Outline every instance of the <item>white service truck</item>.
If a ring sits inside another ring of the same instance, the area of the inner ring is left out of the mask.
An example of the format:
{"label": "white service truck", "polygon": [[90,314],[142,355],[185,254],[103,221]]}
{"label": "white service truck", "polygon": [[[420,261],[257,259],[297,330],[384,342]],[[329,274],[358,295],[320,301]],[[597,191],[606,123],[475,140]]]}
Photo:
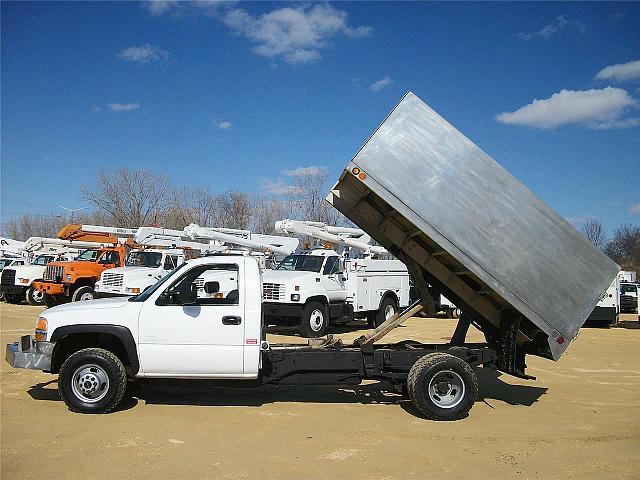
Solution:
{"label": "white service truck", "polygon": [[[403,257],[422,297],[430,296],[428,284],[434,285],[464,311],[449,343],[429,344],[407,340],[386,344],[378,343],[386,334],[423,309],[419,302],[385,320],[380,326],[348,345],[337,339],[309,340],[307,345],[278,344],[267,341],[263,324],[262,276],[256,259],[247,255],[217,255],[187,261],[139,296],[71,303],[50,308],[37,317],[34,336],[26,335],[5,347],[6,360],[13,368],[29,368],[57,374],[60,397],[72,411],[89,413],[112,412],[124,398],[129,378],[207,379],[251,386],[266,384],[358,384],[364,380],[384,381],[407,393],[416,409],[428,419],[451,420],[465,417],[478,397],[478,379],[473,368],[481,366],[525,379],[527,354],[558,361],[578,333],[580,327],[620,268],[559,215],[410,91],[389,115],[340,175],[327,200],[399,259]],[[203,296],[193,281],[209,272],[233,278],[237,288],[221,294],[219,281],[206,281]],[[466,342],[466,334],[472,324],[485,334],[485,343]],[[563,262],[558,262],[558,251],[562,252]],[[456,195],[441,195],[443,189]]]}
{"label": "white service truck", "polygon": [[[319,222],[307,222],[287,219],[276,223],[276,231],[315,238],[339,247],[345,246],[345,255],[341,255],[331,248],[312,248],[288,255],[274,269],[263,271],[263,290],[265,323],[277,325],[298,324],[303,337],[319,337],[324,335],[332,322],[337,323],[356,319],[366,319],[371,327],[377,326],[409,303],[409,276],[406,266],[397,259],[374,259],[372,255],[389,255],[384,248],[368,244],[369,237],[361,229],[329,226]],[[366,256],[362,258],[352,258],[353,252],[363,252]]]}
{"label": "white service truck", "polygon": [[620,280],[618,275],[606,290],[602,294],[596,306],[589,316],[586,321],[587,324],[593,326],[613,326],[617,325],[620,311]]}

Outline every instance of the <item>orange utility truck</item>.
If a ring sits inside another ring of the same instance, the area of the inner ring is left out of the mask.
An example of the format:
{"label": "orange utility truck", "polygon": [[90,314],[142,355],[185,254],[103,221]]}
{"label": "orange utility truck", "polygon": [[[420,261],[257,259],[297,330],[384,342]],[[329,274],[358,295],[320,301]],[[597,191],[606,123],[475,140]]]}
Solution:
{"label": "orange utility truck", "polygon": [[94,285],[99,279],[103,271],[112,268],[124,266],[128,250],[134,246],[132,238],[138,230],[102,226],[70,224],[64,227],[58,233],[58,237],[65,240],[91,242],[96,242],[96,247],[85,250],[73,261],[50,262],[47,266],[42,281],[34,282],[34,287],[44,294],[44,303],[48,307],[71,301],[88,300],[95,298]]}

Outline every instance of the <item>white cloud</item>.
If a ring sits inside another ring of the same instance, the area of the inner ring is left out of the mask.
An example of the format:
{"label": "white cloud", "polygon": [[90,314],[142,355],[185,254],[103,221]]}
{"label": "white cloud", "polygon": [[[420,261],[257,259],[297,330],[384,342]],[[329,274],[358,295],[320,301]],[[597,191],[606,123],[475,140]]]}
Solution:
{"label": "white cloud", "polygon": [[338,10],[327,4],[313,6],[307,5],[280,8],[257,17],[250,14],[245,9],[231,9],[224,16],[223,22],[237,33],[241,34],[258,45],[253,49],[256,54],[270,58],[281,58],[286,62],[294,64],[308,63],[321,59],[320,50],[327,47],[330,39],[340,34],[353,38],[360,38],[370,35],[372,28],[363,26],[357,27],[350,27],[347,23],[347,12]]}
{"label": "white cloud", "polygon": [[541,30],[529,33],[525,33],[523,32],[519,33],[519,37],[525,40],[529,40],[539,38],[547,39],[566,28],[570,26],[575,26],[584,32],[585,26],[580,22],[567,20],[567,15],[562,15],[557,17],[554,22],[544,26]]}
{"label": "white cloud", "polygon": [[629,81],[640,79],[640,59],[623,64],[610,65],[599,71],[595,77],[596,80],[612,80],[620,82]]}
{"label": "white cloud", "polygon": [[92,112],[100,112],[102,111],[102,107],[98,106],[91,106],[90,108]]}
{"label": "white cloud", "polygon": [[503,112],[495,117],[500,123],[528,126],[544,129],[549,129],[568,124],[581,124],[593,129],[626,128],[637,125],[640,119],[632,118],[621,118],[628,108],[637,106],[638,102],[623,89],[611,87],[600,89],[594,89],[583,91],[562,90],[546,99],[534,99],[531,103],[511,112]]}
{"label": "white cloud", "polygon": [[120,103],[109,103],[108,105],[111,110],[114,111],[118,112],[123,111],[128,111],[137,109],[141,108],[139,103],[128,103],[124,104]]}
{"label": "white cloud", "polygon": [[217,125],[219,129],[225,130],[230,129],[233,125],[233,123],[228,121],[222,121],[217,124]]}
{"label": "white cloud", "polygon": [[260,180],[260,188],[261,190],[273,195],[286,195],[296,193],[298,189],[295,186],[289,185],[281,181],[274,181],[266,179]]}
{"label": "white cloud", "polygon": [[325,174],[327,173],[327,169],[325,167],[315,166],[309,166],[307,167],[298,167],[293,169],[287,170],[282,171],[282,174],[289,177],[302,176],[306,175],[315,176]]}
{"label": "white cloud", "polygon": [[393,81],[389,76],[385,76],[385,77],[381,79],[376,81],[369,86],[369,90],[376,92],[379,91],[393,83]]}
{"label": "white cloud", "polygon": [[143,4],[146,9],[153,15],[160,15],[166,13],[179,5],[180,1],[170,0],[151,0]]}
{"label": "white cloud", "polygon": [[629,209],[629,212],[634,215],[640,215],[640,203],[632,205],[631,205]]}
{"label": "white cloud", "polygon": [[169,52],[157,46],[153,46],[147,43],[143,45],[129,47],[121,51],[117,56],[123,60],[141,63],[148,63],[154,60],[160,60],[168,58]]}
{"label": "white cloud", "polygon": [[173,0],[153,0],[142,3],[144,7],[148,10],[151,15],[157,16],[165,14],[171,14],[175,16],[180,16],[190,14],[203,14],[209,16],[216,16],[219,10],[226,8],[236,3],[235,1],[213,0],[179,1]]}

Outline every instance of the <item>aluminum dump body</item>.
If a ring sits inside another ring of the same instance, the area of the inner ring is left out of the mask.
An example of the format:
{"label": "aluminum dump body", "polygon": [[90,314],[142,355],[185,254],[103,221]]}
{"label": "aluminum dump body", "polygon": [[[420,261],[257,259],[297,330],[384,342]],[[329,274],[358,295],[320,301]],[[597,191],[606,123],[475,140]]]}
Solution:
{"label": "aluminum dump body", "polygon": [[336,208],[400,259],[420,265],[427,281],[438,288],[482,326],[499,328],[506,312],[514,312],[526,319],[519,325],[518,342],[526,347],[526,353],[556,359],[560,357],[619,270],[618,266],[592,244],[570,224],[467,138],[416,96],[409,91],[350,162],[327,198]]}

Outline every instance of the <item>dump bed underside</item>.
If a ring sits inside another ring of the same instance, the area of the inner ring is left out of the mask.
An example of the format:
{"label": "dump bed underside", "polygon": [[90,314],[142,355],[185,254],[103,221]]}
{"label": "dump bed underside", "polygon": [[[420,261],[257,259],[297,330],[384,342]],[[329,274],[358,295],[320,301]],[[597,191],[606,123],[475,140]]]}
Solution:
{"label": "dump bed underside", "polygon": [[[521,341],[530,340],[539,329],[552,339],[561,336],[572,339],[620,268],[589,242],[567,222],[463,135],[414,95],[409,92],[346,168],[327,200],[356,224],[402,260],[419,264],[428,281],[472,316],[483,319],[498,327],[506,311],[517,311],[527,319],[519,333]],[[557,359],[568,345],[549,341],[552,356]]]}

